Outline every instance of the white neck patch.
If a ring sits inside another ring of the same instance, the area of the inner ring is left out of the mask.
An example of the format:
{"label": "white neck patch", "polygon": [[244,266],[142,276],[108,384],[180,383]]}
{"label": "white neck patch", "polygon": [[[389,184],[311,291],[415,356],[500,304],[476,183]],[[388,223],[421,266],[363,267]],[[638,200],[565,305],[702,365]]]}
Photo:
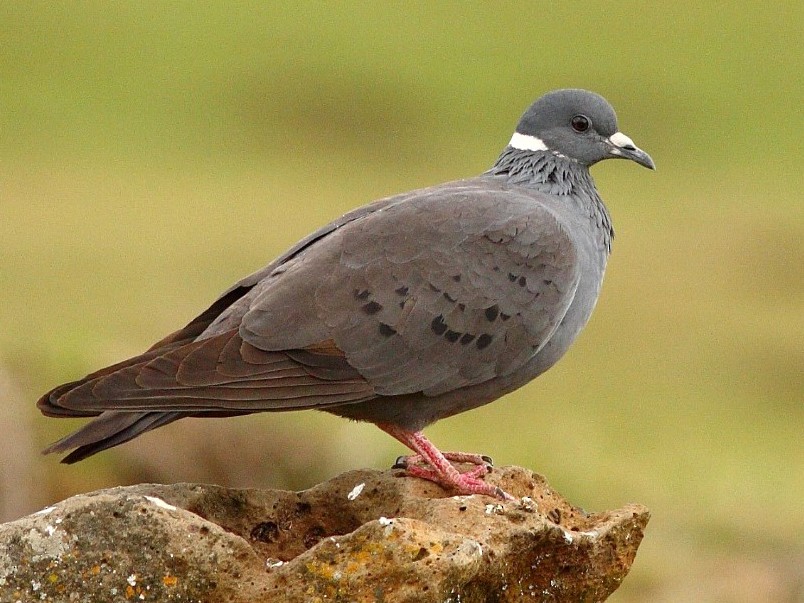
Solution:
{"label": "white neck patch", "polygon": [[515,131],[508,145],[518,150],[535,151],[545,151],[549,149],[542,140],[535,136],[525,135]]}

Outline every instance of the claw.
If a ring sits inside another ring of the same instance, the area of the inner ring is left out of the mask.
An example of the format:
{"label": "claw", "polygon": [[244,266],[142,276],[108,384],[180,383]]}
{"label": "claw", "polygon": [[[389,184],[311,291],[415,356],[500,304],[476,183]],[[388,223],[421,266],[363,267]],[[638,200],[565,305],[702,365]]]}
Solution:
{"label": "claw", "polygon": [[517,499],[500,488],[501,487],[495,487],[495,495],[499,498],[511,502],[516,501]]}
{"label": "claw", "polygon": [[391,468],[392,469],[408,469],[407,456],[401,454],[395,461]]}

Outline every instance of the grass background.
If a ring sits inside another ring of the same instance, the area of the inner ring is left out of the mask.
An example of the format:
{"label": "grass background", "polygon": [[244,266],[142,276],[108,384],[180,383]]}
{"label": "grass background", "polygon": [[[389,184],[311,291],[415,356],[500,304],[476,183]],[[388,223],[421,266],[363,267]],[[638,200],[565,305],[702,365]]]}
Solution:
{"label": "grass background", "polygon": [[0,519],[12,519],[79,491],[141,481],[208,481],[239,486],[303,488],[351,467],[387,467],[401,449],[378,429],[311,412],[175,424],[71,468],[37,451],[79,423],[44,420],[34,409],[35,399],[50,387],[132,354],[188,321],[232,282],[264,264],[311,230],[355,206],[388,194],[479,173],[493,162],[524,108],[545,90],[583,86],[604,94],[618,110],[621,128],[657,160],[656,174],[622,162],[608,162],[592,170],[614,218],[617,235],[604,290],[593,320],[565,359],[536,382],[492,405],[436,424],[427,432],[442,449],[470,449],[540,471],[577,505],[600,510],[639,500],[654,513],[633,571],[611,601],[804,601],[804,404],[804,203],[801,177],[804,8],[797,2],[692,3],[569,2],[433,3],[32,2],[0,4],[0,425]]}

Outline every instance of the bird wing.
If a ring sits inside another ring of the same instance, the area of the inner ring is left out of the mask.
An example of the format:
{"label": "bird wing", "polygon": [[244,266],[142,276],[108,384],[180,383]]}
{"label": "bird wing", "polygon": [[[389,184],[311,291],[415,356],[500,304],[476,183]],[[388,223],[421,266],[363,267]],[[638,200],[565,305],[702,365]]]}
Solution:
{"label": "bird wing", "polygon": [[376,393],[384,396],[417,393],[433,396],[512,373],[533,357],[548,341],[572,302],[579,278],[578,254],[574,242],[547,198],[532,191],[490,185],[489,181],[463,182],[411,193],[339,228],[280,267],[281,273],[266,277],[251,293],[238,324],[242,339],[264,350],[300,349],[330,340],[350,364],[372,385]]}
{"label": "bird wing", "polygon": [[454,184],[398,196],[351,214],[308,238],[277,261],[233,287],[201,316],[142,355],[52,391],[39,402],[45,414],[85,416],[111,410],[195,413],[216,412],[236,413],[326,407],[365,401],[375,397],[414,393],[433,396],[511,373],[531,359],[549,339],[571,304],[578,280],[578,259],[573,241],[554,212],[536,194],[472,184]]}

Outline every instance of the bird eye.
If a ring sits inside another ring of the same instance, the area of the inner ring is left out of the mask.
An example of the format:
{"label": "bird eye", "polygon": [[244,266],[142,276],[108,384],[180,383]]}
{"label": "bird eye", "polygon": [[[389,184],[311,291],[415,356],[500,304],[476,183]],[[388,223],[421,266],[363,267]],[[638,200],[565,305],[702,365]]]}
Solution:
{"label": "bird eye", "polygon": [[590,120],[586,116],[582,115],[577,115],[572,118],[570,123],[573,129],[577,132],[584,132],[588,130],[590,126]]}

